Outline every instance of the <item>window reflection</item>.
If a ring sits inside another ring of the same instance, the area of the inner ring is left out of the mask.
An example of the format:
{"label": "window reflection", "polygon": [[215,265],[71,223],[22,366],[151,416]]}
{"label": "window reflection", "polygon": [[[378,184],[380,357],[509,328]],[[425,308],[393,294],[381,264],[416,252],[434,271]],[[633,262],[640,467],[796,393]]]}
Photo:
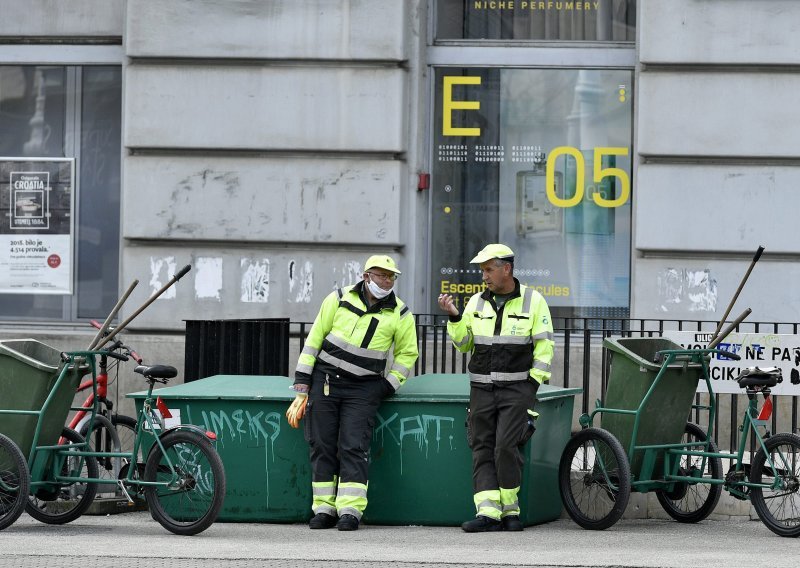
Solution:
{"label": "window reflection", "polygon": [[515,274],[522,282],[533,286],[545,296],[554,315],[624,317],[628,311],[631,222],[632,70],[438,68],[436,72],[435,128],[432,185],[432,310],[439,293],[450,293],[463,303],[481,284],[479,272],[468,260],[488,242],[504,242],[515,251]]}
{"label": "window reflection", "polygon": [[65,68],[49,66],[9,66],[0,68],[0,155],[5,156],[55,157],[64,157],[65,99]]}

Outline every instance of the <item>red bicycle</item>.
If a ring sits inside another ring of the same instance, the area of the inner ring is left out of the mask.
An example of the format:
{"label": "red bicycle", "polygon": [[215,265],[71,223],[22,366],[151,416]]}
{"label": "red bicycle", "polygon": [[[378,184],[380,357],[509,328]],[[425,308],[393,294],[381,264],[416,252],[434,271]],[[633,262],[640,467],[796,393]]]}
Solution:
{"label": "red bicycle", "polygon": [[[88,441],[90,450],[100,452],[132,452],[136,435],[136,419],[130,416],[114,413],[114,403],[108,396],[108,387],[119,378],[119,359],[109,363],[107,355],[98,356],[98,365],[95,389],[91,378],[79,384],[77,392],[91,391],[81,406],[73,409],[77,411],[68,424],[68,428],[76,431]],[[112,485],[120,492],[119,480],[126,478],[129,459],[107,457],[98,460],[100,478],[109,480],[108,484],[97,484],[100,492],[109,492]],[[144,360],[135,352],[118,338],[105,348],[112,352],[117,352],[135,360],[140,365]],[[91,436],[87,434],[92,408],[96,403],[98,410],[95,416]],[[98,329],[102,329],[99,322],[92,320],[91,325]],[[114,372],[114,378],[109,381],[109,371]],[[113,330],[108,329],[106,335]]]}

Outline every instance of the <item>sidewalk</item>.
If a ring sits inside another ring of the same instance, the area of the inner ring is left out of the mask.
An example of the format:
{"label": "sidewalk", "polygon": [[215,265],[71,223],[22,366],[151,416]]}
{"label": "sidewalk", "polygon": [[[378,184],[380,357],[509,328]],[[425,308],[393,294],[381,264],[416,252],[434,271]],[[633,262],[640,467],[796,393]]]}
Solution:
{"label": "sidewalk", "polygon": [[101,565],[159,568],[176,566],[221,567],[296,567],[381,566],[385,568],[409,568],[473,566],[630,567],[720,568],[746,565],[750,568],[796,567],[800,553],[800,539],[784,539],[774,535],[758,521],[706,521],[693,526],[655,519],[623,520],[605,532],[585,531],[567,519],[528,528],[522,533],[467,534],[454,527],[416,527],[364,526],[352,534],[333,530],[312,531],[302,524],[217,523],[196,537],[179,537],[165,531],[146,511],[107,516],[85,516],[65,526],[42,525],[25,515],[0,534],[3,551],[0,566],[29,567],[34,566],[63,567]]}

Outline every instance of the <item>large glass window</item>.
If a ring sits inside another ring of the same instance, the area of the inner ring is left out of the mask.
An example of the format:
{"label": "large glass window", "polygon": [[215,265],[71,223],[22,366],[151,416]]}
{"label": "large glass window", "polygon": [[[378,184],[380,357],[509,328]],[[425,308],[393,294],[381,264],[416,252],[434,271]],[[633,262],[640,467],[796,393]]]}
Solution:
{"label": "large glass window", "polygon": [[636,0],[438,0],[436,4],[436,39],[470,39],[588,41],[635,41]]}
{"label": "large glass window", "polygon": [[436,298],[441,292],[454,294],[460,303],[483,287],[478,269],[468,261],[488,242],[504,242],[516,252],[515,273],[522,282],[534,286],[544,295],[555,315],[624,317],[628,314],[631,228],[632,80],[631,70],[435,68],[435,97],[432,190],[432,313],[437,313]]}
{"label": "large glass window", "polygon": [[118,294],[121,133],[121,68],[117,66],[84,66],[0,65],[0,157],[16,157],[44,158],[63,157],[76,158],[75,283],[73,296],[29,294],[0,294],[0,312],[4,319],[51,319],[104,318],[115,304]]}

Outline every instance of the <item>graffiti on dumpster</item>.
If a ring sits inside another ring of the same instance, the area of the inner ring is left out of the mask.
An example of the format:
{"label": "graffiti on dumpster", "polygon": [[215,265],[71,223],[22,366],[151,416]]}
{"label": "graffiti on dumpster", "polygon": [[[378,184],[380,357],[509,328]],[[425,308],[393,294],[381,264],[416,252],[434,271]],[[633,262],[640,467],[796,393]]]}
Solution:
{"label": "graffiti on dumpster", "polygon": [[265,469],[266,475],[266,504],[269,508],[269,467],[270,459],[274,462],[274,443],[281,431],[281,414],[277,412],[269,412],[261,411],[253,414],[249,410],[237,409],[231,412],[230,417],[226,411],[201,411],[202,422],[195,422],[192,418],[191,406],[187,405],[186,410],[188,423],[198,425],[217,434],[217,441],[224,449],[226,441],[242,443],[244,437],[250,442],[255,441],[257,445],[263,442],[264,446]]}
{"label": "graffiti on dumpster", "polygon": [[450,432],[447,436],[448,446],[450,451],[454,450],[454,430],[455,418],[448,416],[440,416],[423,414],[400,418],[397,412],[386,419],[378,411],[377,422],[373,435],[373,440],[379,440],[381,447],[385,445],[388,439],[389,443],[393,443],[400,447],[400,474],[403,475],[403,456],[404,444],[409,442],[415,443],[419,450],[423,452],[427,460],[431,446],[431,436],[435,442],[435,452],[440,453],[444,425]]}

